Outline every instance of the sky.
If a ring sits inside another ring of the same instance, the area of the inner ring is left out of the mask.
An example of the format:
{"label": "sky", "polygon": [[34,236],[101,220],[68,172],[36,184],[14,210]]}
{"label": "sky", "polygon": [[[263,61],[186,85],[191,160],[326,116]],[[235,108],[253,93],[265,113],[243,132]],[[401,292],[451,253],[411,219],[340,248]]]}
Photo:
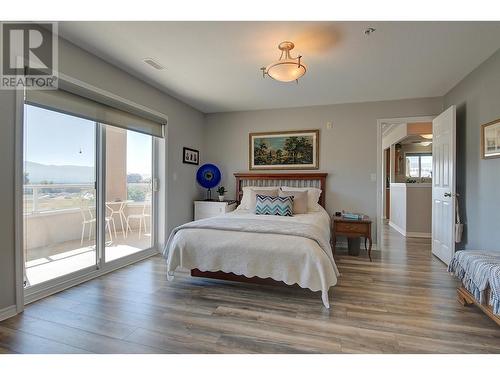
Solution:
{"label": "sky", "polygon": [[[95,138],[96,124],[92,121],[44,109],[26,104],[25,151],[25,160],[48,165],[70,165],[95,167]],[[152,148],[151,136],[127,130],[127,173],[138,173],[144,176],[151,176],[151,156]]]}

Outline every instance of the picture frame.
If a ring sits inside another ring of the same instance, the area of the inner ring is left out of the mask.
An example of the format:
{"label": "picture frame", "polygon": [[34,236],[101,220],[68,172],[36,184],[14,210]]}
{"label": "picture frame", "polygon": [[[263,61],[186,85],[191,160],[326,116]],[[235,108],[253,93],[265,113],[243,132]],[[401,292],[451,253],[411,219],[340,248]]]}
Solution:
{"label": "picture frame", "polygon": [[500,158],[500,118],[491,122],[481,125],[481,159],[487,159]]}
{"label": "picture frame", "polygon": [[307,130],[302,130],[249,133],[249,170],[312,170],[319,169],[319,129],[311,129]]}
{"label": "picture frame", "polygon": [[195,165],[199,165],[199,151],[191,148],[185,147],[183,147],[183,163]]}

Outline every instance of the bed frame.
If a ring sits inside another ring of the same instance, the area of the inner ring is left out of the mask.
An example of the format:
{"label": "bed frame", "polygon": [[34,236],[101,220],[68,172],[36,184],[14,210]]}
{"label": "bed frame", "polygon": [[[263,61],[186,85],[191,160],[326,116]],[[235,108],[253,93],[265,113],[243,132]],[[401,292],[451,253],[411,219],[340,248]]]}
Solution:
{"label": "bed frame", "polygon": [[234,174],[236,181],[236,199],[239,203],[243,194],[243,187],[250,186],[260,187],[285,186],[302,188],[307,187],[314,187],[322,190],[319,200],[319,204],[323,207],[325,207],[325,198],[326,178],[329,173],[236,173]]}
{"label": "bed frame", "polygon": [[[300,188],[309,187],[315,187],[322,190],[319,200],[319,204],[325,209],[325,197],[327,173],[234,173],[236,181],[235,198],[238,204],[241,200],[243,192],[243,187],[250,186],[260,187],[287,186]],[[249,278],[231,273],[227,273],[220,271],[215,272],[201,271],[198,269],[191,269],[191,276],[233,281],[255,283],[259,284],[286,285],[285,283],[273,280],[270,277],[265,279],[257,277]]]}
{"label": "bed frame", "polygon": [[[460,304],[464,306],[473,304],[480,308],[486,315],[500,326],[500,317],[496,316],[493,312],[492,307],[488,303],[488,301],[484,304],[479,303],[474,297],[464,286],[460,286],[457,290],[457,298]],[[489,293],[488,290],[485,292],[488,297]]]}

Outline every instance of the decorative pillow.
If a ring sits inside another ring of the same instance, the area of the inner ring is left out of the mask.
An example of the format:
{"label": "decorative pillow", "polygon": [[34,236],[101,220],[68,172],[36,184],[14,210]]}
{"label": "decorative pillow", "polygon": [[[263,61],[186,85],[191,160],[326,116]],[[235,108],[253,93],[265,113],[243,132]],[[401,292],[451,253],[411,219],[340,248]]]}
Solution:
{"label": "decorative pillow", "polygon": [[[251,186],[247,186],[242,188],[243,194],[238,209],[250,209],[251,197],[252,199],[251,194],[253,190],[263,190],[267,192],[267,191],[271,190],[277,190],[280,188],[278,187],[261,187]],[[254,209],[255,204],[255,200],[253,206]]]}
{"label": "decorative pillow", "polygon": [[275,197],[263,195],[256,195],[256,204],[255,213],[258,215],[268,215],[289,216],[293,216],[293,197],[289,196],[287,197],[283,197],[275,196]]}
{"label": "decorative pillow", "polygon": [[302,188],[294,187],[283,186],[281,189],[284,191],[298,191],[302,192],[303,191],[307,191],[307,193],[308,199],[307,197],[308,202],[307,204],[309,213],[310,212],[316,212],[321,210],[321,206],[318,203],[322,190],[317,188],[310,187],[306,188]]}
{"label": "decorative pillow", "polygon": [[255,211],[256,203],[256,199],[257,195],[262,195],[264,196],[277,197],[280,189],[276,188],[275,189],[263,190],[256,190],[252,189],[250,195],[251,196],[250,201],[248,206],[248,210]]}
{"label": "decorative pillow", "polygon": [[289,196],[293,197],[293,213],[296,214],[304,214],[308,212],[308,208],[307,203],[308,205],[307,196],[307,191],[284,191],[280,190],[279,192],[279,196],[281,197],[285,197]]}

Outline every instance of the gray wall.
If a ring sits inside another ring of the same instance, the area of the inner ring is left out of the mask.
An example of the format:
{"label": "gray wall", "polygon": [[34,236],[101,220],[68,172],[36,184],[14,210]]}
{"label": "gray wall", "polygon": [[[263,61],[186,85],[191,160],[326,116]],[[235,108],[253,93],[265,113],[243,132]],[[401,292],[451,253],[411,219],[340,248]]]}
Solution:
{"label": "gray wall", "polygon": [[[72,44],[61,39],[59,46],[59,70],[63,73],[168,115],[169,123],[167,143],[168,178],[167,187],[167,224],[169,229],[192,219],[193,199],[197,198],[200,193],[195,180],[196,167],[182,163],[182,147],[186,146],[199,149],[203,161],[203,133],[204,117],[202,113],[133,77],[127,73],[86,52]],[[14,147],[15,143],[14,128],[14,114],[15,93],[10,91],[0,90],[0,158],[1,174],[5,177],[0,179],[0,208],[2,212],[0,218],[0,309],[15,304],[14,247],[14,180]]]}
{"label": "gray wall", "polygon": [[14,110],[15,102],[15,94],[5,90],[0,90],[0,172],[2,176],[0,179],[0,251],[0,309],[15,304],[15,283],[14,232],[14,164],[15,132],[14,128],[15,116]]}
{"label": "gray wall", "polygon": [[[309,107],[210,114],[206,116],[206,161],[220,166],[224,174],[222,183],[228,188],[229,196],[233,198],[235,190],[233,172],[248,171],[248,136],[249,132],[312,129],[320,128],[320,171],[329,173],[327,181],[326,208],[330,213],[342,209],[362,212],[376,218],[376,182],[371,181],[370,175],[376,173],[377,167],[377,127],[377,119],[398,117],[432,115],[439,114],[442,108],[442,98],[418,99]],[[328,121],[333,121],[333,129],[325,129]],[[374,224],[373,228],[374,234],[376,229]]]}
{"label": "gray wall", "polygon": [[500,118],[500,49],[470,74],[448,93],[444,98],[445,107],[452,105],[457,105],[457,191],[461,194],[460,205],[466,223],[463,243],[460,246],[467,249],[484,249],[500,251],[500,200],[499,196],[500,178],[500,159],[481,160],[480,155],[480,129],[481,125]]}

